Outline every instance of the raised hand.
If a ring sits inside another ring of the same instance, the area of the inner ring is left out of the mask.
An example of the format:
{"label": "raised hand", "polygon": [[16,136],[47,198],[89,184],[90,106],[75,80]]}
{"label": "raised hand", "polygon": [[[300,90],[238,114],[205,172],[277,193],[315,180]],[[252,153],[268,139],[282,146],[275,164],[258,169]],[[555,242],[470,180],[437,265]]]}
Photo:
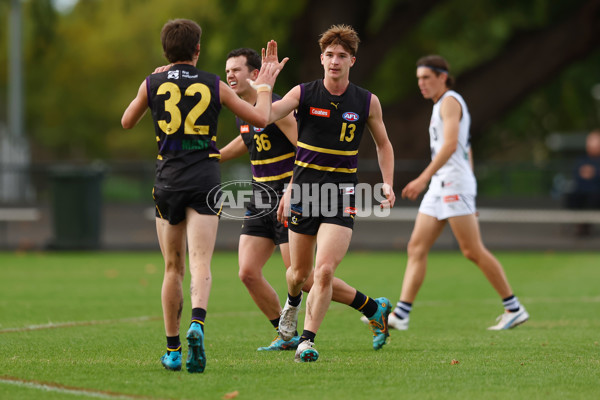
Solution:
{"label": "raised hand", "polygon": [[256,89],[266,84],[271,88],[272,88],[279,73],[290,58],[285,57],[281,62],[278,61],[277,46],[276,41],[272,40],[267,43],[267,49],[262,48],[262,65],[258,76],[254,82],[250,81],[251,85]]}
{"label": "raised hand", "polygon": [[278,60],[278,55],[277,42],[271,39],[267,44],[267,49],[262,48],[261,52],[262,58],[262,62],[263,66],[266,63],[275,64],[280,71],[289,59],[288,57],[284,58],[281,63]]}

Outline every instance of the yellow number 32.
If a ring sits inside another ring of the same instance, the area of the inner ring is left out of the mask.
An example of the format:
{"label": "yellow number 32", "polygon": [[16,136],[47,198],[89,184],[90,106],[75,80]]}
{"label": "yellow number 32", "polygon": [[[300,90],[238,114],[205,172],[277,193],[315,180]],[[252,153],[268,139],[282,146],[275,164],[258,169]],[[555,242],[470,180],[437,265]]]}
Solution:
{"label": "yellow number 32", "polygon": [[[185,96],[193,96],[200,92],[201,98],[188,114],[185,119],[184,134],[201,135],[209,135],[209,125],[194,125],[197,120],[206,110],[210,104],[211,96],[210,89],[204,84],[198,83],[194,83],[185,90]],[[181,92],[179,86],[171,82],[164,82],[158,89],[157,94],[161,95],[169,93],[170,97],[164,101],[165,111],[170,114],[170,121],[163,120],[159,120],[158,124],[160,128],[165,134],[169,135],[178,131],[181,125],[182,117],[181,112],[178,105],[181,100]]]}

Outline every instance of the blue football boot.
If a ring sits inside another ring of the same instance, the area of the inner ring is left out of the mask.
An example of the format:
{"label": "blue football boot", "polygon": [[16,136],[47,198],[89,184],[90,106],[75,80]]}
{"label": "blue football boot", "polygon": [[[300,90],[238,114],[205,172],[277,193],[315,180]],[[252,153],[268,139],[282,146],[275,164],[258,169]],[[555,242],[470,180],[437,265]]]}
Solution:
{"label": "blue football boot", "polygon": [[181,370],[182,364],[181,350],[177,351],[167,351],[161,358],[161,363],[164,367],[164,368],[168,370],[177,371]]}
{"label": "blue football boot", "polygon": [[387,337],[389,336],[388,323],[388,317],[391,311],[391,304],[389,300],[383,296],[374,300],[378,303],[378,308],[376,312],[369,320],[369,325],[373,333],[373,350],[380,350],[386,343]]}
{"label": "blue football boot", "polygon": [[206,364],[206,357],[204,347],[204,333],[199,323],[193,321],[187,333],[188,349],[188,354],[186,364],[187,371],[191,373],[200,373],[204,371]]}
{"label": "blue football boot", "polygon": [[274,351],[289,350],[293,350],[297,348],[300,339],[299,335],[292,337],[292,339],[288,341],[283,340],[279,335],[271,342],[270,346],[263,347],[259,347],[256,351]]}

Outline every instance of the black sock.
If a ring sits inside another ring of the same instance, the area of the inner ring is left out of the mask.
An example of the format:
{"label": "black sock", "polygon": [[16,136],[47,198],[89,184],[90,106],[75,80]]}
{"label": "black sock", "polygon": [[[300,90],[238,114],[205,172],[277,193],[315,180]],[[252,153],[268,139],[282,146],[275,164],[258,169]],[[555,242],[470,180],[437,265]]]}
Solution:
{"label": "black sock", "polygon": [[204,326],[206,315],[206,310],[202,308],[193,308],[192,311],[191,322],[198,322],[201,326],[202,331],[204,332]]}
{"label": "black sock", "polygon": [[167,341],[167,354],[170,354],[170,352],[175,351],[181,351],[181,344],[179,335],[175,335],[177,336],[168,336],[166,337]]}
{"label": "black sock", "polygon": [[353,302],[349,305],[353,308],[361,312],[368,318],[372,317],[376,312],[378,308],[378,304],[374,300],[357,290]]}
{"label": "black sock", "polygon": [[301,343],[307,340],[309,340],[314,343],[316,335],[316,333],[306,330],[304,330],[300,338],[299,343]]}
{"label": "black sock", "polygon": [[274,328],[277,329],[278,329],[279,322],[280,318],[278,316],[278,318],[271,320],[270,321]]}
{"label": "black sock", "polygon": [[292,296],[292,295],[288,293],[288,302],[291,306],[296,307],[300,305],[302,297],[302,291],[296,296]]}

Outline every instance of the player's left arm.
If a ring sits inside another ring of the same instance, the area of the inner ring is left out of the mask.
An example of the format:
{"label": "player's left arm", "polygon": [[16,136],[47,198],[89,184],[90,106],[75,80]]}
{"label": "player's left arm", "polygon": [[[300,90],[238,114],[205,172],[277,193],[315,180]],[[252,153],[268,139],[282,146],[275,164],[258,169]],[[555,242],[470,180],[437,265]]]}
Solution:
{"label": "player's left arm", "polygon": [[279,205],[277,211],[277,220],[283,224],[287,218],[291,215],[290,209],[292,188],[293,182],[293,175],[292,175],[289,182],[284,190],[284,193],[280,200]]}
{"label": "player's left arm", "polygon": [[137,124],[145,114],[147,110],[148,106],[148,98],[146,86],[146,80],[144,80],[139,87],[138,92],[136,96],[129,105],[125,111],[122,117],[121,121],[123,128],[127,129],[131,129],[137,125]]}
{"label": "player's left arm", "polygon": [[371,98],[369,115],[367,121],[367,125],[375,143],[379,166],[382,174],[383,184],[383,193],[386,198],[381,204],[381,208],[393,207],[395,200],[395,195],[393,189],[394,161],[394,156],[393,147],[389,139],[382,116],[382,110],[380,102],[376,95],[372,94]]}
{"label": "player's left arm", "polygon": [[[293,145],[297,147],[297,140],[298,132],[296,119],[291,112],[287,116],[275,122],[275,123]],[[283,223],[290,213],[290,200],[293,180],[293,176],[292,176],[287,187],[286,191],[282,197],[277,212],[277,218],[279,222]]]}
{"label": "player's left arm", "polygon": [[276,126],[280,129],[291,143],[295,146],[297,145],[298,130],[297,129],[297,122],[292,112],[288,114],[288,115],[281,119],[275,122]]}

